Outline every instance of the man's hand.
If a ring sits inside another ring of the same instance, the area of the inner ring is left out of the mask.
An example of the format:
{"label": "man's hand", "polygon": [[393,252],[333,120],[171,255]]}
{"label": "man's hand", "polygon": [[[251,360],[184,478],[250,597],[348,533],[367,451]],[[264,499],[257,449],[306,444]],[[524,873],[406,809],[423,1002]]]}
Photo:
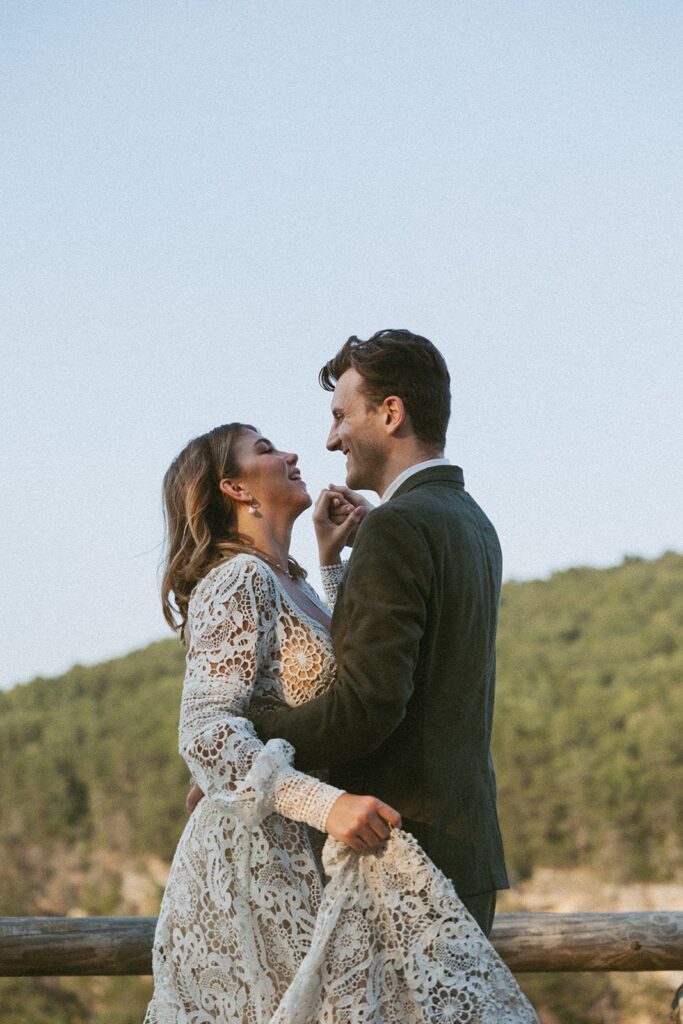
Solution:
{"label": "man's hand", "polygon": [[203,791],[194,780],[191,788],[186,797],[185,805],[188,815],[191,815],[200,801],[205,795]]}
{"label": "man's hand", "polygon": [[332,500],[332,520],[338,523],[337,516],[338,515],[344,518],[348,511],[354,508],[363,510],[364,514],[371,510],[375,506],[358,492],[352,490],[344,485],[340,485],[330,484],[328,490],[332,492],[337,497]]}
{"label": "man's hand", "polygon": [[257,723],[260,716],[265,713],[273,710],[277,711],[288,707],[287,703],[283,700],[279,700],[271,695],[265,695],[252,698],[249,704],[247,716],[253,723]]}
{"label": "man's hand", "polygon": [[313,519],[318,545],[321,565],[331,565],[340,562],[342,548],[352,539],[359,524],[365,514],[365,509],[361,506],[355,506],[348,502],[337,492],[330,489],[322,490],[314,506]]}
{"label": "man's hand", "polygon": [[389,837],[391,828],[399,828],[401,824],[401,815],[388,805],[371,796],[361,796],[345,793],[336,800],[329,813],[326,825],[328,833],[360,853],[379,847]]}

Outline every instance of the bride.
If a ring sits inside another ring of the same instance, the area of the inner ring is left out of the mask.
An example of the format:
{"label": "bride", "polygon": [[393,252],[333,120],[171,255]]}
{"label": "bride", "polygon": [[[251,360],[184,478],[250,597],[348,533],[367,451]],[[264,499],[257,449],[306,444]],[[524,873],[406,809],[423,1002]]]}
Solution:
{"label": "bride", "polygon": [[[187,652],[179,731],[180,752],[205,796],[196,807],[178,843],[160,910],[153,950],[154,993],[145,1018],[147,1024],[405,1024],[432,1021],[441,1024],[519,1024],[537,1019],[527,1000],[446,879],[401,826],[400,814],[377,798],[345,793],[318,777],[293,769],[294,749],[284,740],[259,741],[249,716],[252,701],[302,704],[332,686],[335,667],[328,613],[288,551],[293,523],[312,504],[293,454],[277,450],[252,426],[231,422],[189,442],[163,478],[168,547],[162,593],[165,618],[182,636]],[[362,513],[347,506],[340,511],[348,516],[338,532],[341,547]]]}

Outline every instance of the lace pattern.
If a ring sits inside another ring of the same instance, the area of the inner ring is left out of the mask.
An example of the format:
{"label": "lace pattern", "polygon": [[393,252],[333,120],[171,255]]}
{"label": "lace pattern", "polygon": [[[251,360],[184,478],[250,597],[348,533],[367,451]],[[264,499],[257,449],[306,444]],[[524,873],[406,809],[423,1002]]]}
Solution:
{"label": "lace pattern", "polygon": [[459,899],[451,882],[429,861],[411,834],[395,830],[380,852],[359,855],[330,837],[325,844],[323,859],[328,877],[309,950],[270,1024],[519,1024],[538,1024],[538,1018],[510,972]]}
{"label": "lace pattern", "polygon": [[333,609],[336,601],[336,597],[338,589],[343,579],[347,562],[330,565],[320,566],[320,570],[321,578],[326,599],[330,608]]}
{"label": "lace pattern", "polygon": [[190,605],[190,636],[179,733],[180,751],[206,795],[188,821],[177,848],[160,911],[153,949],[154,992],[145,1024],[529,1024],[537,1019],[511,976],[459,900],[453,888],[409,835],[395,831],[379,853],[361,855],[328,837],[322,856],[329,880],[325,886],[317,849],[320,831],[340,790],[292,769],[292,747],[282,739],[261,744],[249,719],[249,703],[255,695],[296,705],[326,690],[335,679],[331,638],[321,626],[297,610],[268,566],[251,556],[240,555],[215,569],[195,588]]}
{"label": "lace pattern", "polygon": [[179,750],[205,795],[190,818],[177,847],[159,915],[153,950],[154,994],[145,1017],[147,1024],[260,1024],[270,1020],[309,946],[323,887],[313,828],[323,831],[329,810],[342,791],[292,768],[293,748],[283,740],[259,741],[249,717],[249,703],[255,695],[296,705],[324,691],[334,680],[333,648],[328,634],[287,600],[270,568],[253,556],[239,555],[210,572],[194,589],[189,608],[190,637],[179,727]]}
{"label": "lace pattern", "polygon": [[[253,827],[274,811],[324,831],[328,811],[342,791],[292,769],[294,749],[283,740],[271,740],[264,746],[245,715],[258,678],[261,693],[270,681],[289,704],[312,697],[322,676],[333,674],[328,651],[317,644],[304,623],[283,612],[273,618],[281,594],[272,573],[258,559],[239,555],[207,575],[193,593],[190,609],[190,640],[180,722],[180,750],[192,774],[208,798],[214,798]],[[272,631],[277,633],[275,646],[280,658],[274,658]]]}

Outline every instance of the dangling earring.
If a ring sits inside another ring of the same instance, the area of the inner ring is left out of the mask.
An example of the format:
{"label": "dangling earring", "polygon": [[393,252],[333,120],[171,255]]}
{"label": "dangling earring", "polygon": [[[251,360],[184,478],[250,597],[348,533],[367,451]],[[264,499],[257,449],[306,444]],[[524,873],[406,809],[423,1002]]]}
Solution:
{"label": "dangling earring", "polygon": [[248,514],[253,515],[257,515],[258,503],[256,499],[252,497],[249,506],[248,510]]}

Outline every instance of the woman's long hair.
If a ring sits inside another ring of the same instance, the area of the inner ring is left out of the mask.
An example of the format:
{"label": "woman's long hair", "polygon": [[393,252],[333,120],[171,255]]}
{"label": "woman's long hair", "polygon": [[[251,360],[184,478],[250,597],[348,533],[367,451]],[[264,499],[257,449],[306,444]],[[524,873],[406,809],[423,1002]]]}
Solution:
{"label": "woman's long hair", "polygon": [[[272,558],[256,549],[247,537],[237,532],[236,504],[220,490],[220,480],[239,475],[239,468],[235,455],[235,441],[247,431],[256,431],[252,425],[234,422],[215,428],[189,442],[171,464],[163,479],[163,498],[166,529],[166,552],[161,590],[163,615],[172,628],[184,634],[190,596],[195,586],[212,568],[240,551],[255,553],[276,568]],[[300,578],[306,574],[291,557],[288,568],[294,578]]]}

